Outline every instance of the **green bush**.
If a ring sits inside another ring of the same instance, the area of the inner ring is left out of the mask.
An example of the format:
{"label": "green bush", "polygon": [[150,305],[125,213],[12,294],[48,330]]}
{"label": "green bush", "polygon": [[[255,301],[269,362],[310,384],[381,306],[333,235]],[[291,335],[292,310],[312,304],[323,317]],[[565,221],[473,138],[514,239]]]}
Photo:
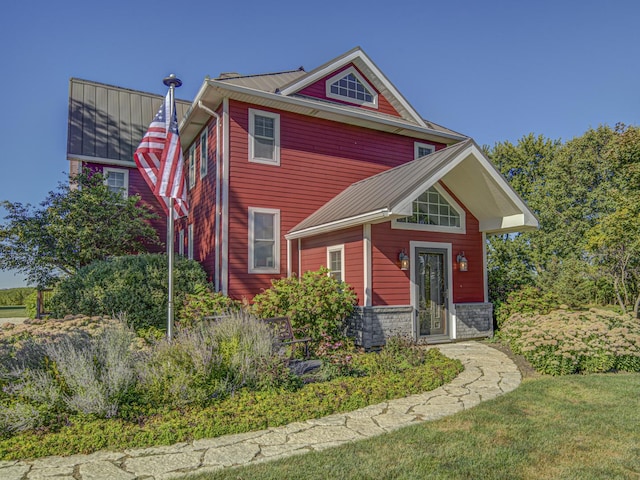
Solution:
{"label": "green bush", "polygon": [[506,321],[498,334],[500,338],[507,342],[515,353],[523,355],[538,372],[553,375],[563,375],[575,373],[598,373],[614,370],[640,372],[640,324],[628,315],[620,315],[600,310],[592,309],[587,312],[572,312],[560,310],[544,315],[513,315]]}
{"label": "green bush", "polygon": [[238,312],[242,306],[242,302],[234,300],[219,292],[212,292],[208,286],[201,285],[197,285],[193,293],[185,295],[182,305],[178,310],[177,319],[182,327],[189,327],[202,320],[206,317],[227,314],[233,312]]}
{"label": "green bush", "polygon": [[37,314],[37,291],[34,291],[27,296],[24,301],[27,315],[30,319],[35,319]]}
{"label": "green bush", "polygon": [[344,335],[344,320],[352,313],[357,301],[356,295],[348,285],[340,282],[328,275],[328,270],[324,267],[314,272],[308,271],[299,279],[295,277],[273,280],[271,287],[260,294],[255,296],[252,311],[261,318],[284,316],[290,317],[292,327],[317,342],[322,341],[322,334],[326,334],[332,337],[340,337]]}
{"label": "green bush", "polygon": [[35,289],[32,287],[17,287],[19,288],[4,289],[0,289],[0,306],[20,306],[25,305],[25,299],[34,292]]}
{"label": "green bush", "polygon": [[[71,314],[98,315],[114,315],[124,314],[135,329],[150,327],[165,328],[167,315],[167,294],[168,272],[166,255],[154,254],[144,254],[112,258],[108,260],[95,262],[79,270],[76,274],[62,280],[55,288],[51,303],[52,315],[59,318]],[[184,295],[195,292],[197,286],[206,285],[206,273],[197,262],[179,257],[174,262],[174,304],[180,304]]]}
{"label": "green bush", "polygon": [[554,293],[541,291],[538,287],[526,286],[509,294],[505,303],[497,303],[495,306],[495,314],[498,327],[500,328],[505,321],[512,315],[517,314],[544,314],[548,313],[559,306],[559,299]]}

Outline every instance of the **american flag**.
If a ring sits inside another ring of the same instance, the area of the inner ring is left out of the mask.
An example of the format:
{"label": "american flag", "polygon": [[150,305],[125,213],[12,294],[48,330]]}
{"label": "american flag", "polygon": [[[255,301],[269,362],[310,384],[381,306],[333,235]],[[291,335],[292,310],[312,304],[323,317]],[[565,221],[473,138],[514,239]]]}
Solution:
{"label": "american flag", "polygon": [[174,102],[172,119],[168,119],[171,109],[170,91],[166,97],[158,112],[154,118],[140,144],[134,154],[134,159],[139,170],[167,213],[170,203],[169,199],[173,199],[174,212],[178,218],[188,215],[188,208],[186,182],[183,169],[184,165],[178,129],[177,115]]}

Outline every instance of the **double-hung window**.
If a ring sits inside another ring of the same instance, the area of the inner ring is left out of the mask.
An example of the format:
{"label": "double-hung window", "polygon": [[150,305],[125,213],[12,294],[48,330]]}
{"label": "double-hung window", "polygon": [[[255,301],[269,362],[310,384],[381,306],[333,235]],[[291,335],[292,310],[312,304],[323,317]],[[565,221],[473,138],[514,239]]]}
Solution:
{"label": "double-hung window", "polygon": [[193,223],[188,225],[188,237],[187,241],[188,245],[187,250],[188,259],[193,260],[194,256],[194,225]]}
{"label": "double-hung window", "polygon": [[205,128],[200,137],[200,179],[204,178],[207,174],[208,170],[208,138],[207,129]]}
{"label": "double-hung window", "polygon": [[249,162],[280,165],[280,114],[252,109],[249,109]]}
{"label": "double-hung window", "polygon": [[276,209],[255,208],[249,207],[249,262],[248,269],[249,273],[279,273],[280,269],[280,211]]}
{"label": "double-hung window", "polygon": [[338,246],[327,247],[327,267],[329,271],[329,275],[335,279],[340,282],[344,282],[344,245],[336,245]]}
{"label": "double-hung window", "polygon": [[184,256],[184,231],[182,228],[180,231],[179,229],[178,240],[178,252],[180,256]]}
{"label": "double-hung window", "polygon": [[128,170],[124,169],[108,168],[103,169],[104,180],[109,190],[120,195],[124,198],[128,198]]}

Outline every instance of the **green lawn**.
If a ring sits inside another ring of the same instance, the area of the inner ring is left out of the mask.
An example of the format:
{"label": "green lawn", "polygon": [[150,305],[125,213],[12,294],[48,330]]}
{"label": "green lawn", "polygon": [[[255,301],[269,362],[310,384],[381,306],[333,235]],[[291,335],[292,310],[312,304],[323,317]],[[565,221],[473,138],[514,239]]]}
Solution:
{"label": "green lawn", "polygon": [[199,480],[228,479],[238,480],[335,479],[588,479],[640,479],[640,374],[604,374],[586,376],[542,377],[525,381],[519,388],[509,394],[481,404],[475,408],[438,421],[405,428],[386,435],[328,450],[238,469],[230,469],[194,477]]}
{"label": "green lawn", "polygon": [[27,318],[26,309],[24,306],[0,306],[0,318],[7,318],[22,317]]}

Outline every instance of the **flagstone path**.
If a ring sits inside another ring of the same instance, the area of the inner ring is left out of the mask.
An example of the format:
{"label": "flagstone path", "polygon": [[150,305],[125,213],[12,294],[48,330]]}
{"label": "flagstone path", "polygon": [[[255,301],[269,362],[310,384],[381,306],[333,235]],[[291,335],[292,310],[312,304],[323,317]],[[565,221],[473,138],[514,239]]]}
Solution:
{"label": "flagstone path", "polygon": [[200,440],[168,446],[125,450],[121,452],[103,451],[88,455],[77,455],[66,457],[49,457],[25,461],[0,461],[0,480],[159,480],[178,478],[188,474],[206,472],[228,467],[266,461],[311,451],[315,451],[374,436],[409,425],[440,418],[469,408],[515,389],[520,384],[521,375],[517,367],[504,353],[478,342],[464,342],[437,346],[447,357],[459,359],[466,368],[454,381],[435,390],[370,406],[355,411],[259,431]]}

